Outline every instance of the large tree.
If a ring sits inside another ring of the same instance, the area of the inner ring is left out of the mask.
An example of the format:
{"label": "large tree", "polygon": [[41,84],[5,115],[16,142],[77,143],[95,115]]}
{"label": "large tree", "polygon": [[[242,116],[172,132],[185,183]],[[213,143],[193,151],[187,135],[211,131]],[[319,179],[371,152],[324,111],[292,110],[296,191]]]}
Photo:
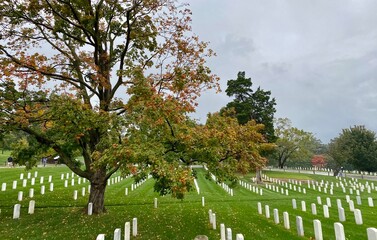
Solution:
{"label": "large tree", "polygon": [[313,155],[320,144],[319,140],[315,138],[313,134],[297,128],[292,126],[292,124],[290,120],[286,118],[278,118],[275,122],[276,127],[275,132],[278,139],[277,139],[276,143],[277,147],[274,152],[273,156],[278,162],[278,167],[283,168],[286,164],[288,160],[304,160],[308,162]]}
{"label": "large tree", "polygon": [[232,111],[225,111],[227,112],[209,114],[205,125],[196,127],[197,136],[196,140],[201,146],[195,144],[192,146],[198,146],[194,152],[196,154],[192,159],[202,159],[207,162],[209,169],[222,181],[225,179],[236,179],[236,173],[241,173],[243,174],[263,168],[268,160],[260,154],[270,150],[276,146],[267,142],[263,134],[264,126],[251,120],[244,124],[240,124]]}
{"label": "large tree", "polygon": [[[104,196],[107,179],[120,168],[136,173],[135,166],[153,165],[155,178],[163,176],[163,170],[173,158],[153,160],[150,153],[145,157],[137,147],[139,142],[143,147],[155,126],[159,134],[166,133],[172,122],[178,125],[186,113],[194,110],[196,97],[202,89],[217,87],[216,78],[205,65],[205,58],[213,54],[207,47],[207,43],[199,41],[197,36],[190,33],[191,12],[183,5],[176,6],[176,2],[172,0],[129,0],[125,1],[111,0],[76,1],[50,0],[3,0],[0,9],[0,80],[0,131],[24,131],[42,147],[34,150],[54,149],[62,161],[76,174],[89,180],[91,184],[91,191],[88,201],[93,203],[93,213],[104,213]],[[33,151],[17,160],[33,164]],[[78,150],[83,157],[85,164],[81,167],[75,159]],[[169,155],[164,152],[154,152],[155,155]],[[169,185],[171,191],[181,191]],[[184,176],[188,171],[179,171]]]}
{"label": "large tree", "polygon": [[266,91],[258,87],[255,92],[252,88],[253,84],[250,77],[246,79],[245,72],[238,72],[237,79],[232,80],[228,80],[226,92],[228,96],[233,97],[235,99],[227,104],[226,109],[234,108],[236,112],[236,116],[240,124],[246,124],[248,121],[253,120],[259,124],[263,124],[264,128],[262,131],[266,138],[270,142],[274,142],[276,139],[274,132],[274,127],[273,123],[276,103],[275,98],[271,98],[271,91]]}
{"label": "large tree", "polygon": [[329,147],[329,154],[335,162],[334,171],[336,174],[343,167],[350,165],[354,168],[361,171],[366,171],[373,172],[377,170],[377,147],[376,134],[372,131],[365,128],[365,126],[354,126],[347,129],[343,129],[341,134],[337,137],[331,140]]}
{"label": "large tree", "polygon": [[[226,111],[230,109],[234,109],[239,124],[246,124],[251,121],[255,121],[256,123],[264,125],[262,132],[265,139],[269,142],[274,142],[276,139],[274,132],[273,122],[276,104],[275,99],[270,97],[271,93],[270,91],[265,91],[259,87],[255,92],[252,88],[252,84],[251,78],[246,78],[245,72],[238,72],[237,79],[232,80],[228,80],[226,92],[229,97],[234,97],[234,100],[228,103],[226,107],[222,109],[222,112]],[[257,183],[262,181],[261,174],[262,165],[254,170],[256,170]],[[262,153],[262,155],[266,155],[267,152]]]}

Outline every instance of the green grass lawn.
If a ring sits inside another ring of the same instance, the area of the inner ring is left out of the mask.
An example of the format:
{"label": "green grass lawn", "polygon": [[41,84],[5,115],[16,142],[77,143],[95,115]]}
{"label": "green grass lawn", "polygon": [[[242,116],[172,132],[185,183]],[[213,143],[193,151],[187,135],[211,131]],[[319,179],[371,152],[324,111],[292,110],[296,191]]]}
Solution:
{"label": "green grass lawn", "polygon": [[[355,203],[355,207],[362,211],[364,225],[355,225],[353,213],[349,211],[348,205],[345,200],[345,195],[340,188],[335,188],[332,196],[320,191],[307,188],[307,181],[322,181],[334,182],[339,181],[333,177],[266,171],[267,176],[284,181],[288,179],[303,180],[302,188],[306,187],[307,195],[290,189],[289,196],[266,189],[264,184],[257,186],[263,189],[263,196],[259,195],[241,186],[234,187],[234,196],[230,196],[225,190],[215,183],[206,179],[204,170],[198,170],[198,182],[200,189],[200,195],[195,191],[189,193],[184,200],[173,199],[169,196],[160,196],[153,191],[153,179],[148,180],[135,190],[131,191],[132,178],[128,178],[118,183],[107,186],[106,194],[106,203],[107,213],[99,216],[88,216],[83,213],[83,209],[86,205],[88,194],[81,196],[81,189],[88,186],[88,182],[78,185],[77,178],[74,187],[69,179],[69,187],[64,188],[64,180],[60,180],[63,172],[65,177],[70,172],[67,167],[51,167],[33,168],[31,175],[38,172],[34,187],[30,185],[29,179],[27,187],[22,187],[22,182],[19,178],[21,173],[27,178],[27,172],[22,168],[0,168],[0,184],[7,183],[7,191],[0,191],[0,239],[95,239],[98,234],[102,233],[106,234],[106,239],[113,239],[114,230],[121,227],[124,231],[124,224],[136,217],[138,221],[138,236],[131,239],[193,239],[197,235],[206,235],[211,239],[220,239],[220,222],[232,229],[234,240],[237,233],[242,233],[246,239],[314,239],[313,219],[321,219],[324,239],[335,239],[333,224],[338,221],[338,215],[336,207],[336,199],[342,199],[342,204],[345,210],[347,220],[343,223],[347,239],[367,239],[366,231],[367,227],[377,227],[376,212],[376,207],[368,207],[367,197],[377,198],[376,190],[369,194],[365,191],[361,193],[363,204],[360,206],[356,204],[355,194],[351,196]],[[317,204],[317,215],[312,215],[310,204],[317,202],[317,196],[322,196],[322,202],[326,203],[326,196],[330,197],[332,204],[330,208],[330,218],[324,218],[322,206]],[[12,219],[13,209],[14,204],[18,203],[17,196],[19,191],[23,191],[24,198],[21,202],[21,218],[16,220]],[[295,216],[302,216],[304,223],[305,237],[298,237],[295,226]],[[35,214],[28,215],[29,191],[31,187],[35,189],[34,199],[36,203]],[[216,215],[217,229],[213,230],[209,222],[208,212],[210,208]],[[286,231],[283,224],[283,211],[289,212],[291,229]],[[276,207],[279,211],[280,224],[274,224],[273,211]],[[264,205],[270,205],[271,218],[267,219],[264,214]],[[48,179],[51,174],[54,184],[54,191],[50,193]],[[257,202],[263,203],[263,215],[259,215],[257,209]],[[243,181],[253,184],[251,180],[252,175],[242,176]],[[292,209],[292,198],[296,198],[298,209]],[[303,212],[301,208],[301,200],[306,202],[307,211]],[[46,193],[41,196],[40,191],[41,185],[46,185]],[[78,190],[78,199],[73,201],[73,190]],[[12,182],[17,179],[17,189],[12,189]],[[158,198],[158,208],[154,208],[154,198]],[[44,183],[40,184],[40,176],[44,176]],[[203,196],[205,200],[205,206],[200,202]],[[125,187],[130,189],[125,197]]]}

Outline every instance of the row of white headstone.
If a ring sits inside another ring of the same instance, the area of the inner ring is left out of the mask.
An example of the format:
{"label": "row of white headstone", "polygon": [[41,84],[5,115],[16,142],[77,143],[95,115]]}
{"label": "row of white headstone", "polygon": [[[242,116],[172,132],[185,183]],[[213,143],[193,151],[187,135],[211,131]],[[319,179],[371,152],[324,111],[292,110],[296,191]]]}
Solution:
{"label": "row of white headstone", "polygon": [[[333,173],[333,170],[329,168],[311,167],[286,167],[283,169],[287,170],[291,169],[297,171],[295,170],[299,171],[301,170],[308,171],[317,171],[329,173]],[[373,172],[359,171],[356,170],[352,171],[347,170],[343,170],[343,172],[353,174],[357,174],[373,176],[377,176],[377,172]],[[271,166],[267,168],[270,170],[274,169],[274,167],[271,167]],[[279,168],[278,170],[280,170]]]}
{"label": "row of white headstone", "polygon": [[[23,201],[23,195],[24,197],[23,191],[19,191],[17,196],[17,200],[20,202]],[[29,191],[29,198],[34,198],[34,194],[35,192],[34,188],[30,188]],[[40,194],[43,195],[45,194],[45,187],[43,184],[41,187]],[[54,190],[54,186],[53,183],[50,183],[50,188],[49,188],[51,192]]]}
{"label": "row of white headstone", "polygon": [[[221,223],[220,226],[220,234],[221,240],[232,240],[232,232],[231,228],[225,228],[225,224]],[[209,216],[209,222],[212,227],[213,230],[216,230],[216,215],[210,208],[208,212]],[[236,233],[236,240],[244,240],[244,238],[243,234],[238,233],[237,235]]]}
{"label": "row of white headstone", "polygon": [[[17,179],[16,181],[15,179],[12,184],[12,188],[13,190],[17,189],[18,183]],[[6,191],[7,189],[7,183],[3,182],[1,186],[1,191]],[[27,187],[28,180],[27,179],[23,179],[22,182],[22,187]],[[31,178],[30,185],[33,186],[35,185],[36,178]],[[40,184],[43,184],[44,182],[44,176],[40,177]],[[52,177],[50,174],[48,181],[50,184],[52,181]]]}
{"label": "row of white headstone", "polygon": [[[13,219],[19,219],[21,214],[21,204],[15,204],[13,210]],[[30,200],[29,203],[28,210],[28,214],[34,214],[35,208],[35,202],[34,200]]]}
{"label": "row of white headstone", "polygon": [[228,185],[223,182],[219,183],[221,182],[218,182],[217,181],[217,177],[214,174],[210,173],[210,175],[213,181],[214,179],[214,182],[217,182],[218,185],[222,187],[230,196],[234,196],[234,194],[233,189],[228,186]]}
{"label": "row of white headstone", "polygon": [[[20,218],[21,210],[21,204],[15,204],[13,209],[13,219],[18,219]],[[28,213],[30,214],[34,214],[35,208],[35,201],[31,200],[29,203]],[[54,183],[50,181],[52,181],[52,177],[50,174],[49,178],[50,186],[49,184],[49,189],[51,192],[54,191]],[[24,197],[23,191],[19,191],[17,196],[17,200],[20,202],[23,201],[23,195]],[[34,196],[34,188],[30,188],[29,191],[29,198],[33,198]],[[78,195],[78,191],[74,189],[73,195],[73,199],[77,201]],[[88,214],[92,216],[92,203],[89,203],[88,210]],[[40,194],[43,195],[45,194],[45,186],[41,184],[40,188],[41,186]],[[81,193],[82,196],[85,196],[86,189],[87,188],[83,187]],[[17,181],[13,181],[13,189],[17,189]],[[118,177],[115,177],[117,180],[113,180],[115,184],[119,180],[124,180]],[[25,181],[23,172],[20,175],[20,179],[24,180]],[[90,188],[92,187],[88,184],[87,189],[88,193],[90,193]],[[31,178],[31,174],[30,171],[28,174],[28,178],[34,179],[35,178]],[[40,183],[43,183],[43,177],[41,177]],[[71,176],[67,174],[67,178],[70,176],[74,177],[73,172]],[[38,176],[38,172],[35,172],[34,176]],[[4,191],[6,191],[6,182],[5,184]],[[65,174],[61,175],[65,177]],[[73,177],[72,180],[74,180]]]}
{"label": "row of white headstone", "polygon": [[239,182],[240,186],[241,186],[252,192],[262,196],[263,194],[263,190],[262,188],[258,188],[257,186],[250,184],[241,180]]}
{"label": "row of white headstone", "polygon": [[[360,210],[354,208],[354,205],[352,200],[350,200],[349,202],[350,212],[354,212],[355,222],[357,225],[361,225],[363,223],[362,219],[362,215]],[[320,205],[322,205],[324,218],[330,218],[329,209],[330,206],[331,208],[331,203],[330,198],[327,198],[327,204],[323,205],[320,201],[320,198],[317,198],[319,206]],[[346,219],[344,208],[342,207],[341,200],[337,198],[337,203],[338,211],[339,221],[343,222],[347,220]],[[311,211],[313,215],[317,215],[317,208],[315,203],[311,203]],[[305,201],[301,201],[301,210],[305,212],[306,212],[306,203]],[[297,206],[296,199],[292,199],[292,205],[293,209],[297,209]]]}
{"label": "row of white headstone", "polygon": [[[337,240],[345,240],[344,228],[342,224],[337,221],[334,225],[335,236]],[[321,240],[323,239],[321,223],[318,219],[313,220],[315,236],[315,240]],[[304,236],[304,228],[303,224],[302,217],[296,215],[296,224],[297,234],[300,236]],[[377,240],[377,228],[368,228],[367,231],[368,240]],[[354,210],[355,216],[355,220],[356,224],[361,225],[362,223],[362,219],[360,210],[356,209]],[[289,215],[288,212],[283,212],[284,226],[286,229],[290,229]],[[274,220],[275,225],[280,223],[279,216],[279,212],[277,208],[273,210]],[[270,212],[269,205],[264,205],[266,218],[270,218]],[[258,214],[263,215],[263,210],[262,205],[259,201],[257,205],[258,210]],[[328,206],[324,204],[324,214],[325,218],[328,218]],[[344,210],[343,212],[343,217],[339,221],[345,221]],[[327,214],[325,210],[325,209],[327,209]],[[338,215],[340,216],[340,211]]]}
{"label": "row of white headstone", "polygon": [[[346,187],[350,186],[349,187],[349,192],[352,196],[355,192],[357,196],[366,189],[369,194],[373,190],[377,191],[377,186],[374,186],[375,183],[369,184],[368,180],[364,185],[356,179],[352,178],[352,179],[347,181],[339,177],[335,177],[338,181],[334,183],[334,182],[329,183],[328,181],[324,182],[322,179],[321,182],[307,180],[307,187],[320,192],[326,192],[324,193],[330,192],[330,195],[333,195],[334,185],[338,188],[342,189],[343,193],[347,193]],[[279,185],[284,186],[288,189],[288,183],[279,179],[271,178],[265,175],[262,176],[266,181],[278,184]],[[299,193],[302,184],[301,181],[293,180],[289,179],[289,189],[292,190],[292,182],[293,184],[293,190],[296,191],[296,185],[300,185],[298,187]]]}
{"label": "row of white headstone", "polygon": [[[131,234],[131,227],[130,222],[126,222],[124,228],[124,240],[130,240]],[[138,233],[137,226],[137,218],[133,218],[132,223],[132,236],[135,237],[136,237]],[[116,240],[121,240],[121,228],[116,228],[114,231],[114,235],[113,239]],[[105,234],[99,234],[96,239],[97,240],[105,240]]]}

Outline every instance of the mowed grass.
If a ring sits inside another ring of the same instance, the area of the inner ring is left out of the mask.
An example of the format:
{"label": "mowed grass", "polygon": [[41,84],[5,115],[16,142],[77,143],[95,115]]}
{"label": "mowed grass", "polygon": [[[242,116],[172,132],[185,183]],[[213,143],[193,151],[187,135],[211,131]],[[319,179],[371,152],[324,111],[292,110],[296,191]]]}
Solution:
{"label": "mowed grass", "polygon": [[[120,182],[107,186],[105,204],[108,212],[98,216],[88,216],[82,211],[87,204],[88,192],[82,197],[82,188],[87,188],[89,183],[82,180],[80,186],[75,176],[75,185],[71,187],[71,174],[68,168],[61,166],[57,167],[50,166],[36,168],[29,172],[33,175],[38,172],[34,187],[29,184],[32,180],[28,179],[27,187],[22,187],[21,172],[27,179],[27,172],[22,168],[0,168],[0,184],[7,183],[7,191],[0,191],[0,239],[96,239],[97,234],[106,233],[106,239],[113,239],[114,230],[121,227],[124,232],[124,225],[127,221],[132,223],[133,218],[138,218],[138,236],[131,239],[178,239],[193,239],[197,235],[206,235],[211,239],[220,239],[220,223],[224,223],[226,227],[232,229],[234,240],[237,233],[242,233],[246,239],[314,239],[313,219],[321,219],[324,239],[335,239],[333,224],[339,221],[336,205],[336,199],[341,199],[346,213],[347,220],[343,223],[347,239],[367,239],[366,231],[367,227],[377,227],[377,221],[375,217],[377,212],[375,207],[368,207],[367,197],[377,198],[376,190],[369,194],[365,191],[361,193],[362,205],[357,205],[355,195],[350,195],[347,187],[347,192],[355,203],[355,207],[362,211],[364,225],[355,225],[354,216],[345,200],[345,193],[339,188],[334,188],[334,195],[307,188],[307,181],[328,181],[329,183],[339,181],[333,177],[265,171],[268,176],[284,181],[288,179],[303,180],[301,187],[306,188],[307,194],[300,193],[290,190],[288,196],[266,189],[265,184],[259,185],[252,185],[264,190],[262,196],[240,186],[234,187],[234,196],[230,196],[224,189],[217,184],[205,178],[205,172],[202,168],[198,170],[198,182],[200,189],[200,195],[195,191],[190,192],[183,200],[178,200],[168,196],[159,196],[153,189],[154,179],[148,180],[135,190],[131,191],[132,178],[127,178]],[[317,196],[321,196],[323,205],[326,203],[326,197],[330,197],[332,205],[330,209],[330,218],[324,218],[322,205],[317,204],[317,216],[311,213],[311,203],[317,203]],[[35,188],[34,199],[36,203],[35,214],[28,215],[29,188]],[[295,226],[296,216],[302,216],[304,223],[305,237],[298,237]],[[13,207],[15,203],[21,203],[21,218],[16,220],[12,219],[13,213]],[[210,208],[216,215],[217,229],[213,230],[209,221],[208,212]],[[283,225],[283,211],[289,212],[291,229],[287,230]],[[280,224],[274,224],[273,209],[279,209]],[[271,218],[266,219],[264,205],[270,205]],[[54,187],[53,192],[49,190],[48,176],[52,176]],[[66,179],[67,172],[69,176],[68,187],[64,187],[64,180],[60,180],[63,173]],[[257,209],[257,202],[263,203],[263,214],[259,215]],[[253,175],[242,176],[243,181],[253,184],[251,180]],[[23,191],[24,198],[21,202],[17,201],[18,191]],[[301,211],[301,200],[306,202],[307,212]],[[292,197],[297,200],[297,209],[292,209]],[[41,184],[47,188],[44,195],[40,194]],[[73,200],[73,191],[78,190],[78,200]],[[17,179],[17,189],[12,189],[12,183]],[[154,208],[154,198],[158,198],[158,207]],[[205,197],[205,207],[202,206],[202,197]],[[40,176],[44,176],[44,183],[40,183]],[[125,195],[125,188],[128,188],[128,196]]]}

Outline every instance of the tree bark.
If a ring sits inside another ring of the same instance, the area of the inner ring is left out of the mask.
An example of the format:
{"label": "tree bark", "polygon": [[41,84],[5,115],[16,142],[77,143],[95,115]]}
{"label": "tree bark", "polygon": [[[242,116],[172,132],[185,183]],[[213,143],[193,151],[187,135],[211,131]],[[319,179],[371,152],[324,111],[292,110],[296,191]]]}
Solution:
{"label": "tree bark", "polygon": [[91,184],[90,194],[88,203],[92,202],[93,206],[93,214],[100,214],[106,212],[106,210],[104,204],[105,192],[107,184],[106,171],[102,169],[98,169],[93,175],[90,180]]}

